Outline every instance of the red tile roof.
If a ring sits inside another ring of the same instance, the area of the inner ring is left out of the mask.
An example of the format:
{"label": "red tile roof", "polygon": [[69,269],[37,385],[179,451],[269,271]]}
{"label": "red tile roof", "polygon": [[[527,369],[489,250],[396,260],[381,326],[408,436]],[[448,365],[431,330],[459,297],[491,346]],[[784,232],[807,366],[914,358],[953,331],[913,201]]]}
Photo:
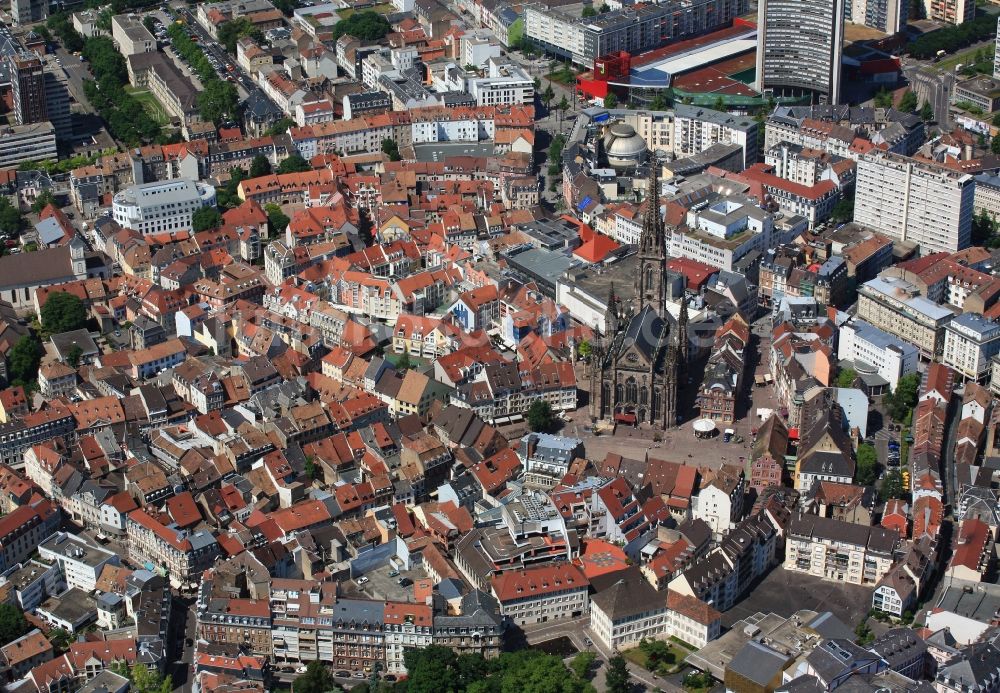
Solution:
{"label": "red tile roof", "polygon": [[589,589],[589,581],[581,569],[572,563],[562,563],[504,572],[491,578],[492,589],[500,603],[542,596],[567,590]]}

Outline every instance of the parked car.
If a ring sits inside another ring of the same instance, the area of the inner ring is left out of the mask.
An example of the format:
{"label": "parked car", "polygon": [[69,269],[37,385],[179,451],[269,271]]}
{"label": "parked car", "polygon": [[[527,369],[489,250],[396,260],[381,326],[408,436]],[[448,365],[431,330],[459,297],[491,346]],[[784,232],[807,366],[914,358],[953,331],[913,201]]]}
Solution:
{"label": "parked car", "polygon": [[347,678],[351,676],[350,672],[346,670],[339,670],[335,672],[335,676],[339,678]]}
{"label": "parked car", "polygon": [[400,586],[407,587],[413,584],[413,580],[409,578],[405,577],[401,577],[397,582]]}
{"label": "parked car", "polygon": [[362,585],[368,582],[369,582],[369,578],[365,576],[363,576],[356,579],[356,583],[359,585]]}
{"label": "parked car", "polygon": [[389,577],[396,577],[400,574],[398,570],[391,570],[388,574]]}

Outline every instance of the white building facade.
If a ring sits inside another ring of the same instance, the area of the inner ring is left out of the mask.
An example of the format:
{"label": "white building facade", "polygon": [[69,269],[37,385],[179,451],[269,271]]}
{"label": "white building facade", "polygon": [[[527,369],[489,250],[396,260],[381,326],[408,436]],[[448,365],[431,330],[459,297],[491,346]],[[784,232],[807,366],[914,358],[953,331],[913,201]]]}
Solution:
{"label": "white building facade", "polygon": [[112,216],[122,227],[139,231],[144,235],[173,232],[192,229],[194,213],[205,206],[216,206],[216,194],[213,186],[187,179],[176,179],[167,181],[134,185],[114,194]]}

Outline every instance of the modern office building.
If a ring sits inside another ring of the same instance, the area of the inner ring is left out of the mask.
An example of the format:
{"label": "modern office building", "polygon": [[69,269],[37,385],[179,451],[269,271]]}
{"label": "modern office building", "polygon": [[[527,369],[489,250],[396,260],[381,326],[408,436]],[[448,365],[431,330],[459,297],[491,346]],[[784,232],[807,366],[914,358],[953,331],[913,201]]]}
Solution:
{"label": "modern office building", "polygon": [[930,360],[939,356],[943,351],[945,326],[954,316],[953,311],[922,296],[916,286],[902,279],[877,277],[863,284],[858,291],[857,317],[917,347],[921,357]]}
{"label": "modern office building", "polygon": [[113,217],[123,228],[130,228],[145,234],[152,234],[192,229],[192,216],[200,207],[216,205],[215,187],[187,179],[175,179],[167,181],[133,185],[115,194],[113,200]]}
{"label": "modern office building", "polygon": [[993,71],[994,77],[1000,78],[1000,17],[998,17],[997,34],[994,59],[994,67]]}
{"label": "modern office building", "polygon": [[854,319],[841,326],[838,351],[838,358],[842,361],[850,361],[854,363],[854,370],[863,376],[871,372],[885,380],[889,390],[895,391],[899,378],[903,376],[917,371],[919,351],[915,346],[876,327],[863,320]]}
{"label": "modern office building", "polygon": [[17,125],[37,123],[47,120],[45,77],[44,67],[41,58],[34,51],[22,51],[9,56],[8,63],[10,74],[13,103],[13,110]]}
{"label": "modern office building", "polygon": [[68,588],[78,588],[88,593],[96,589],[96,583],[106,565],[120,565],[120,560],[117,554],[91,542],[86,537],[69,534],[65,532],[57,532],[44,540],[38,547],[41,560],[58,564],[63,573]]}
{"label": "modern office building", "polygon": [[10,4],[11,16],[15,25],[23,25],[43,21],[48,18],[49,4],[48,0],[12,0]]}
{"label": "modern office building", "polygon": [[858,162],[854,218],[856,223],[885,234],[898,241],[919,244],[921,255],[936,252],[955,252],[970,246],[974,206],[975,180],[973,176],[934,164],[891,153],[877,151],[862,156]]}
{"label": "modern office building", "polygon": [[27,125],[17,125],[0,128],[0,137],[4,145],[0,148],[0,168],[8,168],[26,161],[34,161],[55,160],[57,156],[56,135],[55,129],[51,122],[43,121]]}
{"label": "modern office building", "polygon": [[984,173],[976,176],[976,182],[974,198],[974,210],[977,215],[983,210],[995,218],[1000,217],[1000,176]]}
{"label": "modern office building", "polygon": [[52,124],[59,139],[68,139],[72,137],[73,131],[68,88],[65,74],[61,68],[57,70],[46,70],[44,84],[47,118]]}
{"label": "modern office building", "polygon": [[840,102],[841,65],[844,35],[845,0],[761,0],[758,4],[757,90],[778,95],[795,95],[810,94],[815,102],[835,104]]}

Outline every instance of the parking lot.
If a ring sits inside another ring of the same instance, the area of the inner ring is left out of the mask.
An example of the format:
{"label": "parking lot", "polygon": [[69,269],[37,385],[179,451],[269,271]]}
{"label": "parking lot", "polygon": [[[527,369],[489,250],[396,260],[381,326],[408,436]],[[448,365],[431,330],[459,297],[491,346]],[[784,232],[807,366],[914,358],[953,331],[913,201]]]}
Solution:
{"label": "parking lot", "polygon": [[830,611],[852,629],[871,608],[872,587],[824,581],[814,577],[796,573],[777,567],[769,574],[737,605],[723,614],[722,623],[728,629],[737,621],[758,612],[773,612],[784,617],[790,617],[796,610],[807,609],[819,612]]}
{"label": "parking lot", "polygon": [[[387,600],[412,601],[413,589],[413,581],[428,577],[421,568],[400,571],[399,575],[390,577],[389,573],[392,569],[387,565],[373,569],[351,582],[351,591],[362,597]],[[404,586],[399,584],[399,580],[403,578],[411,582]],[[367,576],[368,580],[359,585],[357,583],[359,578]]]}

